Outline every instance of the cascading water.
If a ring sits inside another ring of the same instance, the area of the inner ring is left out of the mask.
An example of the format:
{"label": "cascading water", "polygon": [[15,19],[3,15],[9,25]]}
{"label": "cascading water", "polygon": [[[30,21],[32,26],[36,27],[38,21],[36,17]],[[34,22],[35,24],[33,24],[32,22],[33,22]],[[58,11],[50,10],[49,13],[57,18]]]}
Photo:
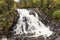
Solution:
{"label": "cascading water", "polygon": [[[17,29],[13,29],[16,33],[13,35],[20,35],[18,36],[25,34],[24,36],[31,37],[38,37],[42,35],[45,37],[45,38],[50,36],[50,35],[54,32],[50,31],[49,27],[45,26],[38,18],[38,15],[35,11],[26,9],[16,9],[19,15],[19,17],[17,21],[17,24],[13,27]],[[6,37],[4,37],[0,40],[9,40],[11,39],[7,39]],[[12,40],[14,40],[13,38]]]}
{"label": "cascading water", "polygon": [[[45,26],[38,18],[38,14],[34,11],[33,10],[21,9],[17,9],[18,13],[20,17],[19,16],[18,23],[16,25],[17,28],[13,30],[16,31],[15,35],[19,35],[17,34],[21,35],[25,34],[26,35],[29,37],[38,37],[42,35],[45,37],[48,37],[54,32],[50,31],[49,27]],[[27,34],[34,34],[29,36]]]}

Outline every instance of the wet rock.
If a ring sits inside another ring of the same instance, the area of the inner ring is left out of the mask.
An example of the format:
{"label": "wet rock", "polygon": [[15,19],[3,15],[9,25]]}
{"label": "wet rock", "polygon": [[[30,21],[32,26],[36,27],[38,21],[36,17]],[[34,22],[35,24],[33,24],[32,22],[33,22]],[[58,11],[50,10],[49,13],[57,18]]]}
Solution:
{"label": "wet rock", "polygon": [[60,40],[60,36],[57,36],[59,37],[54,40]]}
{"label": "wet rock", "polygon": [[41,10],[38,8],[33,9],[38,13],[39,19],[41,21],[47,26],[49,25],[51,21],[50,20],[52,19],[48,18],[50,17],[46,15],[43,11],[44,10]]}

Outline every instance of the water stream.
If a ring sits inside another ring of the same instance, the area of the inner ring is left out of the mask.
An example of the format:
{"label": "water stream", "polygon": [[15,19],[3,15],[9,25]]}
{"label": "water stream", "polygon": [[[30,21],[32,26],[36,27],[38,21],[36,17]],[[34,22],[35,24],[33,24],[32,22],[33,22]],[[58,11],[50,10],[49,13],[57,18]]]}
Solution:
{"label": "water stream", "polygon": [[50,31],[49,27],[45,26],[40,20],[39,22],[38,15],[35,11],[31,10],[23,9],[17,9],[18,13],[20,17],[18,20],[18,23],[16,24],[17,28],[13,30],[16,31],[16,34],[20,34],[20,35],[24,34],[28,35],[26,34],[34,34],[30,36],[27,37],[37,37],[41,35],[45,36],[43,37],[48,37],[54,32]]}

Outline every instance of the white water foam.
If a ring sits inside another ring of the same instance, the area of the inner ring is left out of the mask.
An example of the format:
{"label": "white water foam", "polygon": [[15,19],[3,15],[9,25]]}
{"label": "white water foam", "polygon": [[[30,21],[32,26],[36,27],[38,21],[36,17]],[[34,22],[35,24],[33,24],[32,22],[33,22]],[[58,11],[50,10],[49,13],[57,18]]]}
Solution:
{"label": "white water foam", "polygon": [[[28,33],[33,34],[35,34],[27,37],[38,37],[42,35],[45,37],[48,37],[54,32],[50,31],[49,27],[45,26],[40,20],[39,22],[38,15],[35,11],[31,10],[23,9],[17,9],[19,16],[20,16],[18,20],[18,23],[16,24],[17,28],[13,30],[17,32],[15,33],[18,34],[22,35],[23,33],[28,34]],[[35,16],[34,17],[33,13],[30,13],[30,12],[34,12]]]}
{"label": "white water foam", "polygon": [[8,40],[6,39],[8,38],[4,37],[0,40]]}
{"label": "white water foam", "polygon": [[21,0],[15,0],[13,1],[19,2]]}

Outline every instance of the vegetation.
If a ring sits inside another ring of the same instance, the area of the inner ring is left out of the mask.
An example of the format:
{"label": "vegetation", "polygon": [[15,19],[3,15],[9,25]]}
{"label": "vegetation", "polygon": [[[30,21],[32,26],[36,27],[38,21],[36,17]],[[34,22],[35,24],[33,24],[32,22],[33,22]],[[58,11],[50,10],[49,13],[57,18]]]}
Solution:
{"label": "vegetation", "polygon": [[29,8],[34,7],[38,7],[38,5],[40,1],[38,0],[19,0],[21,1],[17,3],[17,7],[22,8]]}
{"label": "vegetation", "polygon": [[53,19],[58,20],[60,20],[60,10],[57,10],[52,13]]}
{"label": "vegetation", "polygon": [[3,34],[4,32],[8,32],[7,31],[12,24],[12,22],[17,15],[13,9],[14,3],[14,1],[12,0],[0,0],[0,34]]}

